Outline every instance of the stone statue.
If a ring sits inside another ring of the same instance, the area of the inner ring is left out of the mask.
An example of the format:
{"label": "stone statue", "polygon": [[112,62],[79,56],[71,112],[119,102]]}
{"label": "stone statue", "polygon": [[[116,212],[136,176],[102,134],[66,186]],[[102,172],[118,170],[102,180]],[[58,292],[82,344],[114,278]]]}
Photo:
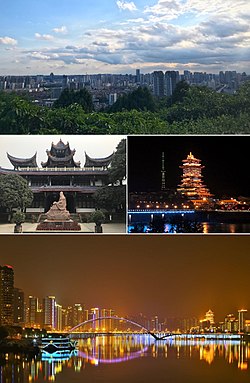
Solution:
{"label": "stone statue", "polygon": [[70,214],[68,210],[66,208],[66,198],[63,193],[64,192],[60,192],[60,196],[59,201],[54,201],[50,209],[46,214],[47,221],[48,220],[57,221],[61,221],[70,220]]}

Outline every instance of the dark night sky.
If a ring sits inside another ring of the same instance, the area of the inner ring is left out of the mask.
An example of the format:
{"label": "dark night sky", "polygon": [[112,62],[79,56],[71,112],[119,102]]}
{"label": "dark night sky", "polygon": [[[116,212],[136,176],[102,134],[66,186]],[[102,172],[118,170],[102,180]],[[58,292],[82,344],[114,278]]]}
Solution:
{"label": "dark night sky", "polygon": [[26,295],[44,296],[54,294],[60,304],[66,305],[81,302],[88,307],[97,307],[114,308],[119,315],[134,314],[142,312],[149,316],[157,314],[163,317],[180,316],[202,316],[210,308],[215,311],[216,319],[223,319],[225,314],[233,312],[242,307],[250,309],[249,280],[250,256],[250,236],[175,236],[171,237],[161,236],[81,236],[77,235],[59,236],[0,236],[1,253],[0,265],[9,264],[14,267],[16,287],[22,288]]}
{"label": "dark night sky", "polygon": [[162,152],[165,151],[166,188],[176,188],[181,180],[182,170],[178,167],[191,151],[195,157],[200,159],[205,168],[203,170],[204,182],[216,197],[221,197],[222,195],[243,196],[250,196],[249,158],[250,136],[140,136],[128,136],[128,179],[129,191],[145,191],[160,190],[161,186],[161,160]]}

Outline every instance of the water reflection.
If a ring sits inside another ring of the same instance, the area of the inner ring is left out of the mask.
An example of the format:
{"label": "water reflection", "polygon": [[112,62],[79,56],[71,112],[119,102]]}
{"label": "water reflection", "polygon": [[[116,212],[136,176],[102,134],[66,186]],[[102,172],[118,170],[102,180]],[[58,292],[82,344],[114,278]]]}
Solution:
{"label": "water reflection", "polygon": [[[165,363],[169,363],[168,370],[169,371],[174,362],[183,361],[191,365],[200,361],[204,362],[210,368],[219,361],[224,359],[223,368],[229,369],[230,365],[236,370],[249,371],[250,353],[250,346],[244,342],[230,341],[226,342],[206,341],[195,341],[175,340],[155,341],[152,337],[145,335],[140,335],[136,336],[105,336],[80,340],[78,350],[72,352],[64,353],[59,357],[52,354],[51,356],[43,355],[35,359],[30,360],[23,356],[7,354],[0,357],[0,381],[3,383],[46,382],[55,381],[60,374],[60,381],[65,383],[70,381],[69,374],[73,375],[76,382],[82,381],[84,375],[85,382],[94,381],[89,378],[89,375],[93,369],[103,366],[110,369],[112,364],[118,367],[124,365],[129,366],[139,360],[138,371],[146,366],[154,359],[161,362],[160,366],[162,369]],[[156,371],[160,375],[160,369]],[[79,380],[75,379],[77,374]],[[213,380],[216,381],[216,375]],[[101,381],[109,381],[105,379]]]}

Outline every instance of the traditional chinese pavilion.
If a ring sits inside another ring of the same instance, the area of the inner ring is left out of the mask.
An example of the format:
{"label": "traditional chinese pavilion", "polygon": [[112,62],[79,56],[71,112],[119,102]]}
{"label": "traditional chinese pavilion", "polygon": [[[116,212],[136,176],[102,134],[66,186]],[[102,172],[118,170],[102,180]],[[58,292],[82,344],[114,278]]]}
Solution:
{"label": "traditional chinese pavilion", "polygon": [[203,182],[202,170],[205,166],[201,165],[201,160],[194,157],[194,156],[191,152],[187,157],[187,158],[182,161],[184,163],[180,167],[183,171],[181,184],[177,190],[187,197],[188,199],[193,200],[205,200],[211,197],[212,195],[209,190]]}
{"label": "traditional chinese pavilion", "polygon": [[86,213],[92,211],[95,206],[93,195],[97,189],[108,184],[108,168],[112,160],[113,154],[105,158],[92,158],[85,152],[85,164],[81,168],[81,163],[74,160],[75,150],[71,150],[69,143],[65,144],[61,140],[56,144],[52,143],[51,149],[46,151],[47,155],[47,160],[41,163],[41,168],[37,164],[37,154],[30,158],[17,158],[7,153],[8,158],[15,169],[6,169],[0,168],[0,174],[18,174],[27,180],[29,186],[34,194],[34,198],[32,206],[27,209],[27,213],[44,213],[49,210],[53,202],[58,200],[60,191],[64,192],[67,202],[67,209],[71,213]]}

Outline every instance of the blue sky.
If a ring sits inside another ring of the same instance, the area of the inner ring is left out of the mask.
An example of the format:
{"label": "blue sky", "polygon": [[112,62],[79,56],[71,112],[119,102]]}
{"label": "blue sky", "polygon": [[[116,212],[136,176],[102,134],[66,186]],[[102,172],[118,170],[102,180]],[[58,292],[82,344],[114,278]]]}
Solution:
{"label": "blue sky", "polygon": [[250,0],[164,0],[56,0],[7,0],[1,8],[0,39],[0,75],[11,74],[47,74],[53,71],[56,74],[112,73],[134,73],[137,67],[144,73],[160,69],[164,70],[171,69],[214,72],[221,70],[233,70],[250,72]]}

